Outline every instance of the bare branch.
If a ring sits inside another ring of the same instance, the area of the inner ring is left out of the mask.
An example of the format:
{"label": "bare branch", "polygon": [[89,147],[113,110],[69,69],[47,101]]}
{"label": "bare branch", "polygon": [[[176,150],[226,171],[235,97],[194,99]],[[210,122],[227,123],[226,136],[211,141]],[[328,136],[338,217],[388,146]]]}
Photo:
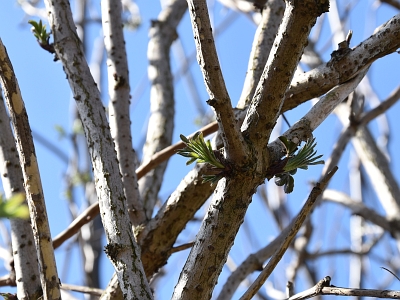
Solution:
{"label": "bare branch", "polygon": [[283,14],[285,7],[284,1],[278,0],[271,1],[268,1],[262,12],[262,18],[257,28],[252,47],[243,89],[237,107],[243,109],[249,105],[254,95],[258,83],[260,79],[275,39]]}
{"label": "bare branch", "polygon": [[[398,219],[400,211],[400,189],[389,166],[389,162],[377,145],[368,128],[366,127],[362,127],[357,130],[353,144],[362,162],[380,201],[389,219]],[[342,105],[337,108],[337,115],[343,124],[348,124],[349,122],[348,118],[349,114],[347,106]]]}
{"label": "bare branch", "polygon": [[[148,75],[151,82],[150,101],[151,116],[149,118],[146,142],[143,148],[143,163],[147,163],[155,153],[171,145],[174,122],[174,89],[170,63],[170,48],[172,43],[177,37],[176,29],[187,7],[185,0],[172,0],[168,4],[160,13],[157,20],[153,21],[151,25],[147,56],[149,61],[148,71]],[[147,219],[151,218],[163,177],[167,164],[163,162],[155,169],[151,171],[139,181],[139,188],[143,203]]]}
{"label": "bare branch", "polygon": [[39,270],[44,298],[49,299],[61,299],[60,286],[52,243],[45,202],[33,140],[26,110],[15,74],[13,68],[2,41],[0,39],[0,73],[1,81],[5,94],[17,142],[17,149],[19,154],[24,180],[26,195],[29,208],[39,265]]}
{"label": "bare branch", "polygon": [[381,227],[385,230],[393,234],[395,231],[399,231],[400,229],[399,225],[396,226],[391,222],[381,215],[377,214],[375,210],[367,207],[361,202],[357,202],[353,200],[347,195],[341,192],[333,190],[326,190],[323,194],[322,199],[325,201],[329,201],[335,203],[340,204],[350,209],[352,213],[358,215],[371,222]]}
{"label": "bare branch", "polygon": [[89,287],[85,286],[81,286],[63,283],[61,287],[61,289],[65,290],[74,291],[86,294],[88,294],[96,296],[101,296],[104,291],[100,289],[96,288]]}
{"label": "bare branch", "polygon": [[325,176],[312,190],[307,200],[303,206],[296,219],[288,234],[282,243],[278,250],[271,258],[260,274],[254,282],[246,292],[240,299],[243,300],[252,298],[265,282],[276,266],[281,259],[288,248],[307,217],[313,208],[314,204],[318,197],[324,191],[333,175],[337,171],[337,167],[335,167],[325,175]]}
{"label": "bare branch", "polygon": [[380,58],[396,51],[400,46],[400,39],[397,38],[400,33],[400,14],[398,14],[384,24],[372,35],[353,49],[349,49],[343,53],[334,52],[330,61],[323,65],[310,71],[300,75],[293,79],[293,81],[285,96],[286,100],[282,108],[282,112],[292,109],[304,102],[319,96],[327,92],[335,86],[345,82],[354,77],[365,67]]}
{"label": "bare branch", "polygon": [[400,291],[383,290],[363,289],[348,288],[336,287],[329,284],[331,279],[328,275],[318,283],[312,288],[297,294],[287,299],[288,300],[299,300],[308,299],[320,295],[327,295],[344,296],[348,297],[353,296],[366,297],[383,298],[400,299]]}
{"label": "bare branch", "polygon": [[153,297],[140,260],[140,250],[135,240],[127,211],[122,181],[120,176],[117,158],[105,112],[100,99],[100,94],[92,77],[84,55],[81,42],[77,35],[69,4],[61,0],[45,1],[54,40],[54,44],[57,54],[63,65],[80,115],[88,146],[94,173],[96,191],[99,201],[100,212],[108,243],[106,247],[106,252],[114,266],[117,273],[122,291],[129,298],[140,297],[152,300]]}
{"label": "bare branch", "polygon": [[194,242],[189,242],[191,243],[188,243],[174,247],[172,248],[170,252],[171,254],[174,253],[178,252],[191,248],[194,244]]}
{"label": "bare branch", "polygon": [[399,86],[389,95],[387,99],[381,102],[381,104],[367,112],[366,112],[360,116],[359,121],[359,125],[366,125],[366,124],[374,119],[381,114],[385,113],[388,109],[392,107],[400,98],[400,86]]}
{"label": "bare branch", "polygon": [[235,162],[240,165],[246,160],[246,146],[240,131],[233,112],[230,98],[228,94],[222,74],[214,42],[214,39],[208,13],[207,5],[205,0],[197,0],[199,1],[188,0],[188,6],[196,45],[198,62],[203,75],[206,88],[210,97],[207,103],[214,108],[224,144],[225,148],[225,154],[227,159]]}
{"label": "bare branch", "polygon": [[289,298],[291,300],[297,299],[297,300],[301,299],[305,299],[313,297],[318,295],[321,294],[323,287],[329,286],[331,278],[328,276],[327,276],[321,280],[313,287],[301,293],[295,295]]}
{"label": "bare branch", "polygon": [[268,142],[270,135],[281,112],[285,94],[291,82],[294,73],[308,40],[308,36],[318,16],[327,11],[329,7],[329,1],[286,1],[286,7],[283,19],[267,62],[241,129],[245,137],[253,143],[257,143],[258,151],[261,155]]}
{"label": "bare branch", "polygon": [[144,222],[146,218],[143,208],[143,204],[140,199],[136,174],[137,162],[137,157],[132,145],[131,125],[130,116],[130,90],[128,68],[123,30],[122,16],[122,5],[120,0],[105,0],[101,2],[102,12],[102,25],[104,36],[104,42],[108,57],[107,61],[109,96],[109,118],[111,134],[114,141],[119,163],[130,219],[133,225],[135,226]]}
{"label": "bare branch", "polygon": [[[17,295],[19,299],[37,299],[42,295],[39,270],[37,263],[33,263],[37,260],[36,250],[34,246],[34,238],[30,220],[14,218],[10,218],[13,255],[14,262],[15,276],[17,287]],[[16,155],[15,142],[9,122],[9,118],[7,114],[0,88],[0,173],[6,198],[10,199],[12,195],[20,192],[25,193],[23,182],[23,176],[19,162],[18,155]]]}
{"label": "bare branch", "polygon": [[395,8],[400,9],[400,1],[396,0],[380,0],[381,3],[385,3],[390,5],[394,7]]}

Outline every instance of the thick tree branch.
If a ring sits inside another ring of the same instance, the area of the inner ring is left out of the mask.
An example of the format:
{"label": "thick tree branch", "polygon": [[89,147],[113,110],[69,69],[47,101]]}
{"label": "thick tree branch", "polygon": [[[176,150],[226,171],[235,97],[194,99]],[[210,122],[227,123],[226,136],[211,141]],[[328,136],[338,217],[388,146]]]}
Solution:
{"label": "thick tree branch", "polygon": [[109,118],[111,134],[114,141],[119,163],[130,219],[133,225],[137,225],[143,223],[146,219],[143,209],[143,204],[140,199],[137,178],[135,171],[137,167],[137,157],[132,145],[131,125],[130,116],[130,90],[128,66],[123,32],[122,13],[122,5],[120,0],[104,0],[101,2],[102,12],[102,25],[104,37],[105,48],[107,52],[108,87],[109,95]]}
{"label": "thick tree branch", "polygon": [[262,18],[257,28],[254,39],[251,52],[241,97],[237,105],[238,108],[243,109],[249,105],[254,95],[258,83],[262,75],[266,63],[275,39],[285,8],[285,2],[281,0],[273,0],[267,2],[262,12]]}
{"label": "thick tree branch", "polygon": [[175,242],[179,234],[193,217],[198,210],[210,196],[215,187],[207,183],[202,183],[202,175],[207,171],[207,165],[198,165],[186,175],[177,188],[159,210],[156,216],[148,222],[142,232],[138,232],[137,237],[142,249],[142,259],[146,274],[149,278],[161,267],[166,263],[171,254],[171,249]]}
{"label": "thick tree branch", "polygon": [[246,154],[246,147],[234,115],[230,98],[226,89],[214,42],[208,11],[207,5],[205,0],[188,0],[188,7],[190,15],[194,36],[197,52],[197,59],[202,72],[206,88],[210,97],[207,103],[215,109],[216,117],[224,144],[226,158],[240,165],[247,159]]}
{"label": "thick tree branch", "polygon": [[[143,163],[147,163],[155,153],[171,145],[174,123],[174,89],[170,63],[170,50],[172,42],[177,38],[176,29],[186,10],[187,6],[184,0],[173,0],[160,12],[158,19],[153,21],[151,28],[149,33],[150,37],[147,54],[149,62],[148,71],[148,75],[151,82],[150,101],[151,116],[149,118],[146,142],[143,148]],[[165,161],[144,176],[139,182],[139,188],[145,210],[147,219],[151,218],[167,164]]]}
{"label": "thick tree branch", "polygon": [[174,291],[172,299],[197,299],[202,300],[211,298],[212,291],[228,255],[229,250],[232,246],[238,230],[243,221],[247,208],[250,203],[256,187],[261,184],[264,180],[253,176],[250,169],[248,173],[238,174],[234,177],[226,177],[220,180],[205,218],[197,235],[195,243],[186,262]]}
{"label": "thick tree branch", "polygon": [[[14,218],[10,218],[12,247],[15,273],[15,277],[17,288],[17,295],[19,299],[36,299],[42,296],[39,269],[37,263],[33,263],[37,260],[36,250],[34,246],[34,238],[30,220]],[[21,169],[18,155],[15,148],[15,142],[9,122],[9,118],[7,114],[2,95],[1,88],[0,90],[0,173],[4,191],[7,199],[11,198],[15,193],[25,193],[23,182],[23,175]]]}
{"label": "thick tree branch", "polygon": [[17,148],[23,173],[26,196],[29,208],[33,232],[39,264],[39,270],[44,299],[61,299],[60,288],[50,230],[47,214],[46,207],[33,140],[26,110],[15,74],[13,68],[2,41],[0,39],[0,77],[7,102],[8,109],[10,113],[16,140]]}
{"label": "thick tree branch", "polygon": [[398,14],[377,29],[376,33],[372,35],[353,49],[349,49],[344,51],[336,51],[331,54],[332,58],[329,62],[310,71],[295,77],[285,96],[286,100],[282,108],[282,112],[293,109],[304,102],[319,96],[327,92],[335,86],[339,84],[347,81],[354,77],[365,67],[380,58],[396,51],[400,46],[400,40],[398,37],[400,34],[400,14]]}
{"label": "thick tree branch", "polygon": [[107,240],[106,252],[114,266],[122,290],[127,298],[141,297],[143,299],[152,299],[152,294],[140,260],[140,251],[133,234],[127,210],[122,181],[120,176],[117,158],[106,115],[100,99],[100,94],[92,77],[83,53],[82,45],[77,35],[69,4],[62,0],[45,1],[47,11],[54,38],[54,45],[58,56],[63,64],[80,116],[85,134],[94,172],[96,192],[99,200],[99,206]]}
{"label": "thick tree branch", "polygon": [[257,145],[257,151],[261,153],[267,144],[271,133],[280,114],[284,100],[284,96],[291,82],[294,73],[308,40],[308,36],[318,16],[327,11],[329,7],[329,1],[299,1],[286,1],[286,6],[285,13],[272,49],[260,80],[244,121],[241,129],[246,138],[252,143]]}

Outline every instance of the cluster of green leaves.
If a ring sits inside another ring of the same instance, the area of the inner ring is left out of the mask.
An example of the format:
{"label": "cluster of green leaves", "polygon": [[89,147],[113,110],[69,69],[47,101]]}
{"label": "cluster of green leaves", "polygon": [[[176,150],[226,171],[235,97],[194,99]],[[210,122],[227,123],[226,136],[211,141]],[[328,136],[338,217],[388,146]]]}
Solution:
{"label": "cluster of green leaves", "polygon": [[186,146],[186,147],[182,149],[177,152],[179,154],[190,159],[185,163],[188,165],[196,161],[199,163],[207,163],[213,165],[213,171],[216,171],[216,174],[208,175],[203,175],[203,182],[209,182],[212,184],[219,180],[222,176],[221,174],[225,168],[224,164],[221,161],[215,154],[214,150],[212,149],[211,144],[209,140],[205,141],[202,132],[197,132],[192,138],[188,138],[183,135],[179,135],[181,139]]}
{"label": "cluster of green leaves", "polygon": [[29,211],[28,206],[24,203],[25,201],[25,194],[21,193],[18,193],[13,196],[9,199],[8,200],[4,199],[2,195],[0,193],[0,218],[20,218],[25,219],[29,217]]}
{"label": "cluster of green leaves", "polygon": [[42,45],[48,45],[49,43],[50,36],[50,32],[47,32],[46,29],[46,25],[42,24],[42,22],[40,19],[39,23],[35,21],[31,20],[29,20],[28,23],[32,25],[32,31],[38,42]]}
{"label": "cluster of green leaves", "polygon": [[[291,193],[294,188],[294,180],[293,176],[297,171],[298,168],[307,170],[310,165],[324,164],[324,160],[319,160],[323,155],[316,155],[317,151],[314,149],[316,145],[315,139],[309,139],[303,147],[296,153],[298,146],[281,135],[279,138],[285,146],[286,152],[286,163],[282,172],[275,174],[275,183],[279,186],[284,186],[285,193]],[[202,132],[197,132],[192,138],[188,138],[183,135],[179,135],[186,147],[178,151],[178,154],[190,159],[185,163],[188,165],[196,161],[199,163],[207,163],[213,166],[211,170],[213,174],[209,175],[203,175],[203,182],[209,182],[214,183],[220,179],[223,175],[226,167],[215,154],[217,152],[212,149],[211,144],[209,140],[205,141]]]}
{"label": "cluster of green leaves", "polygon": [[284,186],[285,193],[291,193],[294,188],[294,179],[292,175],[296,174],[298,168],[306,170],[308,169],[308,166],[313,165],[324,164],[324,160],[318,160],[324,155],[316,155],[318,151],[314,150],[316,145],[315,138],[307,140],[306,144],[296,153],[298,146],[294,143],[288,140],[285,137],[281,136],[279,138],[285,146],[286,152],[287,162],[283,169],[284,172],[275,175],[275,183],[279,186]]}

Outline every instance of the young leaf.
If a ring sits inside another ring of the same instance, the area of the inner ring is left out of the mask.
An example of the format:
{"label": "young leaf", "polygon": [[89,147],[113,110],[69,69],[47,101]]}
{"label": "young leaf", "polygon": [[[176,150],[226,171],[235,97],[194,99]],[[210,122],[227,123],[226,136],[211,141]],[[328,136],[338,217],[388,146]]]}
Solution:
{"label": "young leaf", "polygon": [[196,161],[200,163],[208,163],[219,169],[224,169],[225,167],[221,161],[216,157],[212,148],[210,141],[205,142],[202,132],[197,132],[193,137],[189,139],[181,134],[180,136],[181,140],[185,143],[186,147],[178,151],[177,153],[182,156],[190,158],[187,164],[190,164]]}
{"label": "young leaf", "polygon": [[293,153],[297,150],[297,146],[292,142],[287,140],[284,136],[279,137],[285,147],[287,152],[286,156],[288,157],[286,164],[283,169],[285,172],[275,175],[275,183],[279,186],[284,186],[285,193],[291,193],[294,188],[294,178],[291,176],[296,173],[298,168],[302,169],[307,170],[310,165],[324,164],[324,160],[318,160],[323,156],[321,155],[316,156],[317,152],[314,148],[315,148],[316,144],[315,139],[309,139],[303,147],[299,150],[297,154]]}
{"label": "young leaf", "polygon": [[29,210],[26,204],[24,204],[25,199],[25,195],[22,193],[18,193],[13,196],[9,199],[8,200],[0,199],[0,218],[21,218],[25,219],[29,217]]}

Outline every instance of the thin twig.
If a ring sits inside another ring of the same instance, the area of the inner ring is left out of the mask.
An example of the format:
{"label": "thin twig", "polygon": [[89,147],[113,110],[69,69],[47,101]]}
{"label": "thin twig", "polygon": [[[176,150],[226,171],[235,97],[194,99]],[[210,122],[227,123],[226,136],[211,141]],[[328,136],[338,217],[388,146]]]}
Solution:
{"label": "thin twig", "polygon": [[171,255],[173,253],[175,253],[191,248],[193,246],[194,242],[190,242],[179,246],[173,247],[170,251]]}
{"label": "thin twig", "polygon": [[297,294],[287,299],[288,300],[299,300],[308,299],[320,295],[324,295],[347,296],[345,297],[353,296],[366,297],[383,298],[400,299],[400,291],[385,290],[365,289],[359,289],[349,288],[337,287],[330,285],[330,278],[331,277],[327,276],[313,287],[307,290]]}
{"label": "thin twig", "polygon": [[339,168],[335,167],[330,171],[324,177],[312,190],[307,200],[296,219],[288,234],[286,239],[282,242],[281,246],[278,250],[272,257],[258,277],[250,287],[240,299],[243,300],[247,299],[250,300],[257,292],[262,286],[265,282],[283,256],[286,251],[292,242],[300,228],[306,218],[312,210],[314,204],[317,199],[322,193],[328,184],[330,180],[337,170]]}
{"label": "thin twig", "polygon": [[64,284],[61,285],[61,289],[66,290],[78,292],[92,295],[96,296],[100,296],[103,294],[104,290],[101,289],[84,286],[80,286],[76,285],[62,283]]}
{"label": "thin twig", "polygon": [[367,112],[364,113],[360,116],[359,125],[364,125],[374,119],[378,116],[385,112],[395,104],[400,98],[400,86],[399,86],[390,94],[386,100],[382,101],[382,103],[376,107]]}

